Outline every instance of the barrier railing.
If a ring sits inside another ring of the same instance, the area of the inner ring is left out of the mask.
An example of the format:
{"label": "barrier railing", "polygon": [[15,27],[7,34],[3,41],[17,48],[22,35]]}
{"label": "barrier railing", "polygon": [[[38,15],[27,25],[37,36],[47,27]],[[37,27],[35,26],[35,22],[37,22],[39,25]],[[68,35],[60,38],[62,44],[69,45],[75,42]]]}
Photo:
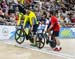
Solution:
{"label": "barrier railing", "polygon": [[63,23],[66,25],[64,27],[74,28],[75,27],[75,23]]}

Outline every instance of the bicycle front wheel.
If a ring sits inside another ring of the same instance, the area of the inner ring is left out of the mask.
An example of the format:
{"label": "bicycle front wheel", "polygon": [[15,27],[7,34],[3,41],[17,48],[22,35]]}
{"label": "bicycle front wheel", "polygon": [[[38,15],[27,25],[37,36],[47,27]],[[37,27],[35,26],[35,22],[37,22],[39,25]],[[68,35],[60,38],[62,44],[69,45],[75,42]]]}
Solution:
{"label": "bicycle front wheel", "polygon": [[25,36],[24,31],[20,30],[22,29],[17,29],[15,35],[15,39],[18,44],[22,44],[24,41],[25,40]]}
{"label": "bicycle front wheel", "polygon": [[39,49],[42,49],[44,47],[45,43],[45,39],[43,35],[42,34],[38,34],[36,37],[36,44]]}

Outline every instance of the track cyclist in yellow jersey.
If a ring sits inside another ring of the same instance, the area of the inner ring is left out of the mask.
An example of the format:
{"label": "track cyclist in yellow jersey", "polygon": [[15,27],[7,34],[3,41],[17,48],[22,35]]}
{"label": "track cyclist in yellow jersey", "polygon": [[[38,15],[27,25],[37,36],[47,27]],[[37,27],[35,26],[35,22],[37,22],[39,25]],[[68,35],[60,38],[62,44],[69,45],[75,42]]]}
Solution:
{"label": "track cyclist in yellow jersey", "polygon": [[[24,26],[26,26],[30,25],[30,28],[33,33],[34,37],[34,41],[36,36],[37,35],[35,35],[37,30],[38,24],[37,18],[35,13],[29,8],[26,8],[26,14],[24,16]],[[35,44],[35,40],[33,45],[32,43],[33,47]],[[32,40],[33,42],[33,39]]]}

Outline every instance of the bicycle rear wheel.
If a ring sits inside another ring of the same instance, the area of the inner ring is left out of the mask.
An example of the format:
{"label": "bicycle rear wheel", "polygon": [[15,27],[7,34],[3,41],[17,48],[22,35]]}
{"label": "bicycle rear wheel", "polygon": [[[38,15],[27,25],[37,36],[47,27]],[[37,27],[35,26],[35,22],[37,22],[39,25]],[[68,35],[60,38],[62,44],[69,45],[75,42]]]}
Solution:
{"label": "bicycle rear wheel", "polygon": [[46,40],[46,44],[49,44],[50,47],[53,48],[56,46],[56,40],[52,39],[51,39],[46,35],[48,34],[45,34]]}
{"label": "bicycle rear wheel", "polygon": [[15,35],[15,39],[18,44],[22,44],[24,41],[25,40],[25,36],[24,31],[20,30],[22,29],[17,29]]}

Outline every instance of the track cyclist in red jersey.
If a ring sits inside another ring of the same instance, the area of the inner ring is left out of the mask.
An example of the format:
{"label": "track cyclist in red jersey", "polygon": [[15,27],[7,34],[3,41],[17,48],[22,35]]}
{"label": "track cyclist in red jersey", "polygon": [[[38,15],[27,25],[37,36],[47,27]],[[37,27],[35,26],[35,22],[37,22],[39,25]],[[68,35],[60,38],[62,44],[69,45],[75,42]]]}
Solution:
{"label": "track cyclist in red jersey", "polygon": [[60,28],[57,17],[56,17],[54,12],[53,11],[49,11],[50,19],[51,19],[50,22],[51,23],[49,27],[48,28],[47,32],[50,33],[48,32],[53,31],[51,35],[51,40],[55,41],[56,42],[52,42],[49,40],[47,41],[51,43],[51,46],[54,51],[59,51],[63,48],[60,47],[60,41],[58,39]]}

